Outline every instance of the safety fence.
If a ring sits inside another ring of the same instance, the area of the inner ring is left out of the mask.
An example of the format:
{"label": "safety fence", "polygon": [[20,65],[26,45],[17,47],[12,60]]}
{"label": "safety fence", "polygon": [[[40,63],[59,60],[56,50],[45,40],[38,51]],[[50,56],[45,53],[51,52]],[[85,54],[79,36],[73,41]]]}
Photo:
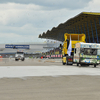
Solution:
{"label": "safety fence", "polygon": [[50,59],[55,58],[61,58],[63,56],[60,54],[56,55],[43,55],[42,59],[43,58],[52,58]]}

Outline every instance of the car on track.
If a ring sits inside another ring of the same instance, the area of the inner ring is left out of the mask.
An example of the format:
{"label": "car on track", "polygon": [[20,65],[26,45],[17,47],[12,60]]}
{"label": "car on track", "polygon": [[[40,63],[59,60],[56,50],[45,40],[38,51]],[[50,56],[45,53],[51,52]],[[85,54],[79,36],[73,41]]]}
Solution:
{"label": "car on track", "polygon": [[17,51],[15,55],[15,61],[21,60],[24,61],[25,59],[24,52],[22,51]]}

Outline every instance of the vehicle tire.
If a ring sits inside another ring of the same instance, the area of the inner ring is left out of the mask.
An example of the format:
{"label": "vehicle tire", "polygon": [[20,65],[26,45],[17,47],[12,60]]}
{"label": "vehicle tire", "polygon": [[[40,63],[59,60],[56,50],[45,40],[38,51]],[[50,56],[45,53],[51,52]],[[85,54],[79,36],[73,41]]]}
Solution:
{"label": "vehicle tire", "polygon": [[82,66],[82,64],[79,65]]}
{"label": "vehicle tire", "polygon": [[62,62],[63,66],[64,65],[67,64]]}
{"label": "vehicle tire", "polygon": [[15,61],[18,61],[16,58]]}
{"label": "vehicle tire", "polygon": [[77,66],[79,66],[79,63],[77,63]]}
{"label": "vehicle tire", "polygon": [[85,66],[85,64],[80,64],[81,66]]}
{"label": "vehicle tire", "polygon": [[24,58],[21,60],[24,61]]}
{"label": "vehicle tire", "polygon": [[96,65],[93,66],[96,67]]}

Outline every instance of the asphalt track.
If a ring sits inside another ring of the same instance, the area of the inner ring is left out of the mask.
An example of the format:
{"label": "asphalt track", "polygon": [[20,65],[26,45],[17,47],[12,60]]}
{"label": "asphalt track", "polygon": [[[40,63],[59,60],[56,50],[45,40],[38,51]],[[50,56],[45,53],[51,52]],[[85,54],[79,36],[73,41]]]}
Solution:
{"label": "asphalt track", "polygon": [[100,66],[97,66],[97,68],[92,67],[94,66],[85,67],[87,66],[81,67],[77,67],[76,65],[72,66],[66,66],[68,65],[63,66],[60,59],[27,59],[23,62],[24,61],[17,61],[17,62],[13,59],[2,59],[0,62],[0,100],[100,100]]}

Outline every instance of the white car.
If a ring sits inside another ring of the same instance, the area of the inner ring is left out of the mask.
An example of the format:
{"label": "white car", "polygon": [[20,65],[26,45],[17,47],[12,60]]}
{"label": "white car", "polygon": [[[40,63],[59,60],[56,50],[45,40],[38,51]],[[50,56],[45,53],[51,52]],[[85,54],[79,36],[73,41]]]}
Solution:
{"label": "white car", "polygon": [[24,53],[25,52],[17,51],[17,53],[15,55],[15,61],[21,60],[24,61],[25,60]]}

